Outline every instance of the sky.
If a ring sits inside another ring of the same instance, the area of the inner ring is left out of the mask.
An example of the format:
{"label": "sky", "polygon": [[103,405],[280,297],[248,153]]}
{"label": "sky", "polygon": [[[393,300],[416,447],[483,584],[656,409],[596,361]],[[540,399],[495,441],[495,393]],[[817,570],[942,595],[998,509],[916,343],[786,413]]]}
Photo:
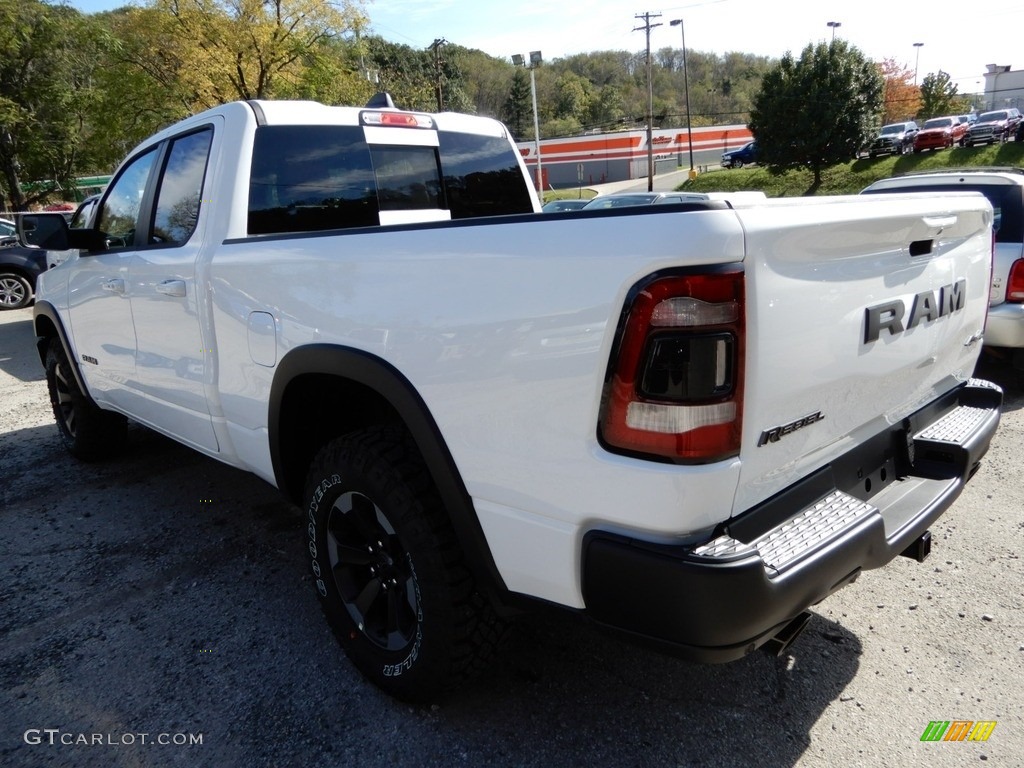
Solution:
{"label": "sky", "polygon": [[[688,50],[722,54],[735,51],[778,58],[790,50],[796,57],[807,44],[830,40],[834,31],[826,22],[839,22],[834,32],[875,61],[892,58],[913,73],[916,66],[919,82],[925,75],[941,70],[948,73],[962,94],[983,91],[986,64],[1010,65],[1013,70],[1024,69],[1024,50],[1019,42],[1024,23],[1024,4],[1017,0],[992,0],[976,7],[902,0],[861,0],[855,3],[832,0],[698,0],[694,2],[639,5],[629,0],[560,0],[541,2],[527,0],[373,0],[364,4],[373,32],[393,42],[424,49],[438,38],[499,57],[539,50],[547,60],[598,50],[644,50],[645,33],[633,30],[643,25],[642,13],[652,16],[651,48],[680,47],[684,33]],[[131,0],[70,0],[71,5],[87,13],[122,6]],[[683,33],[668,22],[683,18]]]}

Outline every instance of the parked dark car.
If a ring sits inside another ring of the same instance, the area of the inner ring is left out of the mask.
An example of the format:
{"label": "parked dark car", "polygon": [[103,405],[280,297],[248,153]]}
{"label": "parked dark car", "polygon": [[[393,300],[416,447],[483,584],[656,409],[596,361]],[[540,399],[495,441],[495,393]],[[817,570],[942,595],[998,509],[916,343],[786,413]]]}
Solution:
{"label": "parked dark car", "polygon": [[869,156],[873,158],[881,154],[894,154],[901,155],[912,151],[919,128],[915,121],[905,121],[886,125],[882,127],[878,135],[868,149]]}
{"label": "parked dark car", "polygon": [[603,209],[650,205],[682,203],[705,202],[710,199],[708,194],[701,193],[676,192],[626,192],[606,194],[592,199],[581,209],[587,211]]}
{"label": "parked dark car", "polygon": [[47,252],[42,249],[14,245],[9,247],[0,248],[0,310],[10,310],[23,308],[33,301],[37,277],[47,269]]}
{"label": "parked dark car", "polygon": [[724,168],[741,168],[746,164],[757,163],[757,151],[756,140],[748,143],[741,148],[723,153],[721,160],[721,166]]}
{"label": "parked dark car", "polygon": [[588,199],[562,199],[549,202],[542,207],[543,213],[553,213],[577,210],[583,207],[588,203]]}
{"label": "parked dark car", "polygon": [[985,112],[980,115],[975,123],[971,125],[964,139],[964,146],[972,146],[976,144],[1000,143],[1006,141],[1015,136],[1022,118],[1020,112],[1016,107]]}

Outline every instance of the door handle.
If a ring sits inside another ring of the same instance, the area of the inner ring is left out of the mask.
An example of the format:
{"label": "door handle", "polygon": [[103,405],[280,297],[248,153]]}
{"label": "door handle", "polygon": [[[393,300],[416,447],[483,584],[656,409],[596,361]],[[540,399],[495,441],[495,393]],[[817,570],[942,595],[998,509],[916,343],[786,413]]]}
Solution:
{"label": "door handle", "polygon": [[125,290],[125,284],[123,279],[117,278],[112,278],[104,281],[101,285],[103,290],[121,294],[124,294]]}
{"label": "door handle", "polygon": [[156,291],[167,296],[178,297],[184,297],[186,294],[186,286],[184,280],[164,280],[156,285]]}

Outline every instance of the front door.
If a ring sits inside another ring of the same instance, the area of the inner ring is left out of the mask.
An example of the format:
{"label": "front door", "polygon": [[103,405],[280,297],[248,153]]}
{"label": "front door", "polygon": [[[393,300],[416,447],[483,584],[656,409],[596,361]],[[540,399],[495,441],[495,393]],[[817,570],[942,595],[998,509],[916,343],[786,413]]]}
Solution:
{"label": "front door", "polygon": [[136,339],[128,290],[130,267],[136,252],[135,232],[150,176],[157,158],[157,149],[153,148],[144,152],[130,162],[112,183],[96,218],[96,224],[106,243],[105,250],[82,254],[78,266],[70,278],[68,298],[71,330],[78,362],[90,392],[96,401],[130,409],[131,386],[136,366]]}

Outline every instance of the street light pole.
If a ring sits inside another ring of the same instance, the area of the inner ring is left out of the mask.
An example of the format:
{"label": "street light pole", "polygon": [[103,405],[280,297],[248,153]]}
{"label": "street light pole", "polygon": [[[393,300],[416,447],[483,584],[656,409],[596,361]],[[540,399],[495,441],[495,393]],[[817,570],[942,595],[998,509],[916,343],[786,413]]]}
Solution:
{"label": "street light pole", "polygon": [[841,22],[832,21],[828,21],[826,25],[832,29],[832,42],[834,42],[835,38],[836,29],[842,25]]}
{"label": "street light pole", "polygon": [[914,83],[917,87],[918,79],[918,69],[919,61],[920,49],[925,43],[917,42],[912,44],[916,48],[915,69],[915,78]]}
{"label": "street light pole", "polygon": [[[543,179],[539,125],[535,77],[535,70],[542,62],[542,51],[531,51],[529,55],[529,63],[533,116],[535,136],[535,149],[537,162],[536,173],[536,187],[543,203]],[[512,59],[514,66],[525,66],[526,62],[524,57],[520,54],[513,54]]]}
{"label": "street light pole", "polygon": [[690,167],[690,171],[689,175],[691,179],[696,178],[693,156],[692,125],[690,111],[688,89],[688,68],[686,60],[685,32],[683,19],[670,20],[670,26],[680,26],[681,34],[682,50],[684,74],[684,92],[685,106],[687,118],[687,131]]}

